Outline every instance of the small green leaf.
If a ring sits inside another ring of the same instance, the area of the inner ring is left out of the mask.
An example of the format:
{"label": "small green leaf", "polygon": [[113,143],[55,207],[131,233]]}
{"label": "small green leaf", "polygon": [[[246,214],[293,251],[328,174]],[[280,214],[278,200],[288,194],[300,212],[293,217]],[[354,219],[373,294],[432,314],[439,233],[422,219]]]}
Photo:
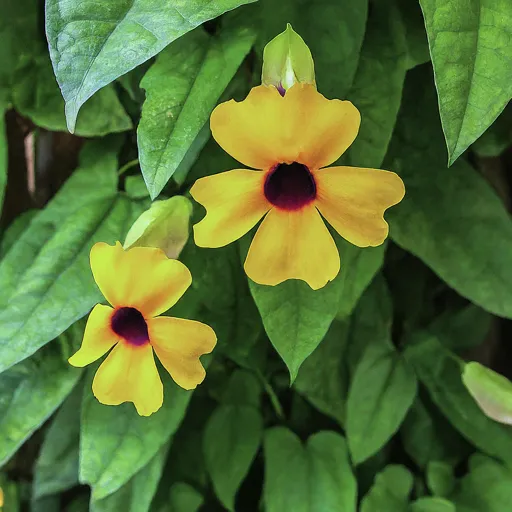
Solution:
{"label": "small green leaf", "polygon": [[424,16],[434,70],[439,102],[439,108],[449,154],[450,165],[491,125],[512,97],[512,48],[509,41],[512,36],[512,4],[507,0],[452,0],[445,2],[434,0],[420,0]]}
{"label": "small green leaf", "polygon": [[[123,0],[111,0],[108,4],[98,3],[94,0],[86,0],[79,3],[63,6],[63,0],[49,0],[46,5],[46,30],[53,67],[66,103],[66,116],[69,130],[73,133],[79,109],[95,92],[157,54],[173,41],[201,24],[251,0],[219,0],[213,3],[209,0],[191,0],[184,3],[178,0],[170,0],[127,3]],[[83,45],[84,34],[88,34],[87,45]]]}
{"label": "small green leaf", "polygon": [[[414,368],[419,379],[426,387],[433,401],[454,426],[469,440],[478,448],[491,455],[505,461],[512,461],[512,432],[509,428],[497,423],[485,416],[466,389],[461,379],[462,363],[457,357],[443,346],[441,338],[426,331],[416,333],[410,345],[406,348],[404,355]],[[461,330],[458,336],[463,336],[466,328]]]}
{"label": "small green leaf", "polygon": [[[368,327],[375,326],[371,333],[360,320],[354,322],[352,332],[353,344],[365,344],[355,367],[347,398],[346,425],[347,440],[353,462],[359,464],[378,452],[399,428],[416,395],[417,383],[414,373],[402,356],[394,347],[391,340],[392,307],[382,307],[380,301],[383,293],[387,293],[384,283],[379,279],[373,283],[366,293],[356,314],[361,320],[368,322]],[[391,302],[388,295],[387,302]]]}
{"label": "small green leaf", "polygon": [[465,365],[462,377],[464,385],[486,415],[494,420],[505,424],[512,425],[512,383],[508,379],[477,362],[471,362]]}
{"label": "small green leaf", "polygon": [[295,280],[289,280],[274,287],[259,285],[249,280],[249,286],[262,318],[265,329],[273,345],[289,369],[291,380],[293,382],[302,363],[313,352],[325,335],[337,312],[340,293],[339,287],[340,275],[334,280],[319,290],[313,291],[306,282]]}
{"label": "small green leaf", "polygon": [[510,470],[494,460],[477,454],[470,459],[470,473],[462,479],[460,483],[457,491],[451,498],[456,505],[457,512],[504,512],[508,510],[512,501],[512,474]]}
{"label": "small green leaf", "polygon": [[141,87],[146,90],[147,98],[142,110],[142,117],[138,129],[138,140],[141,168],[152,199],[156,197],[176,170],[208,119],[219,98],[249,51],[255,39],[255,33],[247,27],[236,25],[222,29],[219,35],[210,36],[201,28],[191,32],[171,45],[159,55],[155,63],[146,74],[141,82]]}
{"label": "small green leaf", "polygon": [[[42,47],[39,53],[32,55],[29,62],[16,72],[12,92],[12,98],[15,109],[21,114],[29,118],[38,126],[54,131],[66,131],[65,105],[53,72],[50,59],[46,48]],[[103,136],[109,133],[122,132],[132,128],[132,123],[119,100],[113,86],[108,86],[100,91],[87,102],[79,116],[75,132],[79,135],[84,137]],[[38,25],[34,25],[34,37],[37,33]]]}
{"label": "small green leaf", "polygon": [[263,85],[274,86],[282,93],[297,83],[315,84],[315,76],[313,59],[311,52],[301,36],[294,31],[291,25],[288,22],[286,29],[269,42],[265,47],[263,53],[262,79],[261,80]]}
{"label": "small green leaf", "polygon": [[141,214],[129,230],[124,243],[124,249],[134,246],[161,248],[169,258],[176,259],[178,258],[189,237],[189,223],[193,208],[191,201],[183,196],[175,196],[166,200],[156,201],[152,203],[150,208]]}
{"label": "small green leaf", "polygon": [[260,446],[263,433],[263,419],[259,410],[259,397],[261,390],[258,382],[250,373],[242,371],[236,371],[231,378],[221,404],[208,419],[204,430],[203,445],[206,466],[212,481],[215,492],[222,504],[230,511],[235,511],[235,497],[239,487],[246,476]]}
{"label": "small green leaf", "polygon": [[156,492],[158,484],[160,480],[167,455],[169,446],[166,443],[135,475],[118,490],[114,493],[100,500],[91,500],[91,512],[149,512],[152,500]]}
{"label": "small green leaf", "polygon": [[411,492],[413,484],[413,476],[403,465],[389,465],[381,472],[376,477],[373,485],[369,492],[363,499],[361,505],[361,512],[408,512],[409,495]]}
{"label": "small green leaf", "polygon": [[77,385],[55,416],[51,425],[47,432],[35,466],[34,485],[33,495],[37,499],[48,495],[55,494],[65,491],[78,484],[79,451],[80,415],[83,386]]}
{"label": "small green leaf", "polygon": [[304,447],[294,432],[282,427],[277,427],[266,431],[264,443],[265,465],[264,498],[266,512],[281,512],[285,511],[304,512],[324,512],[332,510],[341,510],[348,512],[356,512],[357,492],[356,482],[349,463],[345,440],[337,433],[326,431],[320,432],[310,437]]}
{"label": "small green leaf", "polygon": [[361,0],[354,2],[340,2],[336,0],[316,0],[312,2],[292,0],[259,0],[256,6],[260,16],[255,22],[260,34],[260,45],[261,49],[290,23],[301,36],[310,49],[315,61],[316,81],[321,92],[329,98],[345,98],[353,81],[356,71],[364,35],[368,9],[368,0]]}
{"label": "small green leaf", "polygon": [[86,384],[82,406],[79,480],[92,486],[92,501],[99,501],[121,488],[140,470],[147,465],[175,432],[183,419],[193,392],[183,390],[171,381],[169,376],[163,375],[165,401],[161,409],[150,417],[142,417],[137,414],[132,404],[126,403],[116,407],[101,405],[89,390],[95,369],[89,370],[89,378]]}
{"label": "small green leaf", "polygon": [[394,3],[375,3],[369,17],[367,29],[354,82],[347,97],[361,111],[361,126],[357,137],[342,159],[343,163],[354,166],[376,168],[380,167],[389,145],[401,102],[403,85],[405,80],[407,48],[405,33],[405,26],[400,13]]}
{"label": "small green leaf", "polygon": [[170,510],[173,512],[198,512],[204,500],[203,496],[198,491],[188,484],[182,482],[178,482],[173,484],[170,490],[169,497],[169,508],[156,512],[166,512]]}
{"label": "small green leaf", "polygon": [[434,497],[423,497],[410,504],[409,512],[458,512],[455,506],[452,502],[442,498]]}
{"label": "small green leaf", "polygon": [[449,497],[454,489],[456,484],[452,466],[446,462],[438,461],[430,461],[427,466],[426,473],[426,482],[428,487],[433,495],[444,497]]}
{"label": "small green leaf", "polygon": [[345,359],[347,345],[349,337],[349,327],[348,322],[334,321],[322,341],[314,351],[304,362],[299,371],[294,384],[295,389],[320,411],[338,421],[340,425],[344,425],[346,400],[348,391],[348,372]]}
{"label": "small green leaf", "polygon": [[462,159],[447,172],[443,154],[442,132],[437,117],[434,88],[428,86],[429,70],[425,67],[419,67],[408,74],[403,105],[395,133],[385,164],[386,168],[392,169],[402,177],[407,191],[404,200],[387,214],[391,236],[398,245],[420,258],[437,274],[460,294],[487,310],[500,316],[512,317],[512,269],[508,255],[512,253],[512,224],[509,214],[494,191],[481,175]]}
{"label": "small green leaf", "polygon": [[67,361],[63,360],[57,339],[29,360],[22,362],[0,375],[0,466],[4,464],[16,451],[19,447],[54,411],[71,391],[79,379],[81,372],[69,366]]}
{"label": "small green leaf", "polygon": [[223,505],[230,511],[235,511],[234,503],[237,490],[247,474],[260,445],[263,432],[263,420],[258,409],[250,406],[238,405],[220,405],[210,418],[205,428],[203,443],[206,464],[217,496]]}

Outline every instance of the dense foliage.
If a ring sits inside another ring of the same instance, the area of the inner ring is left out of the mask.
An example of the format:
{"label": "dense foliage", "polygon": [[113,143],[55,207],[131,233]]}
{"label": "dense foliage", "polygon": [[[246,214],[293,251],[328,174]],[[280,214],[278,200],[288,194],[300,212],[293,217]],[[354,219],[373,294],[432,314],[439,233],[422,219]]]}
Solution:
{"label": "dense foliage", "polygon": [[[508,0],[81,0],[3,0],[0,33],[0,196],[3,200],[0,246],[0,478],[5,512],[186,512],[222,510],[284,512],[507,512],[512,502],[512,427],[512,391],[508,382],[484,370],[464,373],[465,361],[474,360],[511,377],[509,338],[512,313],[512,223],[508,210],[511,204],[512,140],[512,3]],[[289,24],[304,38],[314,56],[317,88],[327,97],[352,100],[363,116],[359,136],[339,162],[343,164],[393,170],[405,181],[406,198],[386,214],[391,238],[381,247],[360,249],[337,237],[342,269],[337,278],[318,291],[294,279],[271,288],[248,280],[241,264],[252,234],[222,249],[196,248],[182,217],[199,220],[205,211],[190,199],[189,188],[200,177],[239,167],[212,139],[207,121],[219,101],[244,98],[252,86],[260,85],[263,47]],[[215,329],[219,342],[212,355],[203,358],[208,378],[194,391],[183,391],[164,375],[165,401],[159,413],[141,418],[130,403],[115,407],[100,405],[90,391],[96,365],[81,372],[66,361],[81,343],[87,314],[102,297],[90,273],[89,252],[94,241],[123,242],[131,226],[153,200],[181,196],[182,205],[162,208],[152,229],[178,239],[172,245],[191,271],[194,283],[172,314],[205,322]]]}

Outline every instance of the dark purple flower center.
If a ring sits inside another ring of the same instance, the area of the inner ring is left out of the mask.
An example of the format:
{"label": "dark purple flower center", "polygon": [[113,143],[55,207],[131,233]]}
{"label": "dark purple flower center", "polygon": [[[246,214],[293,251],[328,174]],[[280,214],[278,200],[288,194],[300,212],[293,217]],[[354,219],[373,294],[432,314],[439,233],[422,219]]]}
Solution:
{"label": "dark purple flower center", "polygon": [[316,184],[313,175],[305,165],[295,162],[291,164],[278,164],[270,171],[266,178],[264,186],[264,193],[268,201],[279,208],[296,211],[316,198]]}
{"label": "dark purple flower center", "polygon": [[147,324],[142,314],[137,309],[130,307],[121,307],[114,312],[111,319],[111,327],[114,332],[115,333],[123,338],[129,343],[135,345],[142,345],[149,341],[149,337]]}

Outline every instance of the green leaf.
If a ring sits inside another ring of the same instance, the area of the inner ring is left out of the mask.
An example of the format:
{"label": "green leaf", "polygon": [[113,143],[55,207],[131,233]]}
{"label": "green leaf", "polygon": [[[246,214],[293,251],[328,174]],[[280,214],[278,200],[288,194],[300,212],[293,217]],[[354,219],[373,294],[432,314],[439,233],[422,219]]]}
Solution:
{"label": "green leaf", "polygon": [[62,356],[62,350],[59,346],[59,341],[56,341],[39,352],[29,360],[22,362],[0,375],[0,466],[4,464],[16,451],[21,445],[54,411],[71,391],[82,373],[69,366]]}
{"label": "green leaf", "polygon": [[411,504],[409,511],[412,512],[458,512],[455,506],[452,502],[442,498],[432,497],[422,497]]}
{"label": "green leaf", "polygon": [[204,500],[202,495],[190,485],[182,482],[178,482],[173,484],[170,490],[169,497],[169,509],[166,508],[160,512],[167,512],[167,510],[171,510],[173,512],[198,512]]}
{"label": "green leaf", "polygon": [[304,447],[294,432],[282,427],[277,427],[266,431],[264,443],[265,464],[264,499],[266,512],[281,512],[285,511],[304,512],[323,512],[333,510],[341,510],[348,512],[356,512],[357,491],[356,482],[349,463],[345,440],[337,433],[326,431],[317,433],[310,437]]}
{"label": "green leaf", "polygon": [[417,397],[410,410],[400,430],[402,441],[406,452],[419,468],[424,468],[431,461],[444,461],[452,466],[467,458],[473,449],[441,414],[438,410],[433,408],[429,409],[421,399]]}
{"label": "green leaf", "polygon": [[442,153],[442,136],[437,117],[433,87],[424,85],[429,73],[427,69],[418,68],[409,73],[403,108],[385,166],[401,175],[405,183],[406,193],[404,200],[397,206],[389,211],[388,218],[391,230],[391,237],[402,247],[420,258],[460,294],[489,311],[501,316],[512,317],[512,270],[508,256],[512,251],[512,223],[509,215],[498,197],[481,175],[464,161],[459,161],[447,172]]}
{"label": "green leaf", "polygon": [[340,275],[335,280],[329,283],[323,288],[313,291],[306,282],[295,280],[289,280],[274,287],[259,285],[249,280],[249,286],[262,318],[265,329],[273,345],[287,366],[293,383],[301,365],[308,356],[313,352],[325,335],[337,312],[337,305],[339,301],[339,289]]}
{"label": "green leaf", "polygon": [[358,136],[342,159],[348,165],[363,167],[380,168],[392,135],[401,101],[403,84],[405,80],[406,68],[407,44],[405,34],[405,27],[399,10],[393,2],[382,2],[374,5],[369,17],[366,33],[355,78],[348,97],[353,104],[360,110],[362,118]]}
{"label": "green leaf", "polygon": [[4,107],[0,102],[0,213],[2,210],[3,202],[5,193],[5,189],[7,182],[8,151],[7,144],[7,137],[5,121],[5,112]]}
{"label": "green leaf", "polygon": [[450,165],[491,125],[512,97],[512,48],[509,43],[512,33],[512,4],[507,0],[451,0],[447,2],[439,2],[435,0],[420,0],[424,16],[434,70],[439,102],[439,108],[449,154]]}
{"label": "green leaf", "polygon": [[2,327],[0,350],[0,372],[31,355],[39,348],[58,335],[74,322],[86,314],[95,303],[101,301],[101,295],[93,280],[89,264],[89,252],[93,243],[100,240],[112,243],[121,238],[138,207],[116,193],[116,153],[104,148],[105,140],[89,144],[83,155],[81,168],[75,172],[45,209],[32,219],[29,226],[11,248],[0,263],[0,323]]}
{"label": "green leaf", "polygon": [[259,383],[253,375],[244,371],[236,371],[231,378],[221,404],[208,419],[205,427],[203,439],[203,448],[206,466],[212,481],[215,492],[222,504],[230,511],[235,511],[235,497],[238,489],[246,476],[260,446],[263,434],[263,419],[259,410],[259,396],[261,392]]}
{"label": "green leaf", "polygon": [[249,51],[255,39],[255,33],[245,26],[235,25],[223,29],[217,36],[210,36],[201,28],[191,32],[171,45],[160,54],[141,82],[141,87],[146,90],[147,98],[143,106],[142,115],[137,134],[141,167],[151,198],[156,198],[176,170],[208,119],[219,98]]}
{"label": "green leaf", "polygon": [[183,196],[174,196],[168,199],[153,202],[148,210],[141,214],[128,231],[124,244],[125,249],[133,246],[161,248],[169,258],[177,259],[188,240],[190,228],[189,224],[193,206],[189,199]]}
{"label": "green leaf", "polygon": [[[54,131],[66,131],[65,105],[53,72],[47,49],[43,47],[39,53],[32,56],[29,62],[16,73],[13,86],[12,97],[15,109],[24,116],[28,117],[38,126]],[[120,102],[113,86],[108,86],[100,91],[87,102],[80,114],[76,128],[76,134],[84,137],[101,136],[111,133],[125,131],[132,128],[132,122]],[[35,33],[37,29],[37,24],[34,28]]]}
{"label": "green leaf", "polygon": [[37,214],[39,210],[31,209],[22,213],[16,217],[5,231],[1,234],[0,245],[0,258],[1,260],[10,249],[29,225],[32,220]]}
{"label": "green leaf", "polygon": [[[353,343],[357,344],[362,343],[366,344],[355,368],[348,394],[346,416],[346,432],[348,444],[353,462],[359,464],[378,452],[399,428],[416,395],[417,383],[414,373],[400,353],[396,351],[391,340],[391,308],[375,309],[371,312],[369,307],[373,305],[381,308],[378,297],[382,296],[384,284],[380,280],[371,285],[357,314],[363,320],[380,328],[374,329],[371,334],[358,319],[353,326]],[[368,297],[372,291],[376,298]]]}
{"label": "green leaf", "polygon": [[436,461],[430,461],[427,466],[426,473],[426,482],[428,487],[432,494],[443,497],[449,497],[452,493],[455,487],[455,479],[452,466],[446,462]]}
{"label": "green leaf", "polygon": [[408,508],[409,498],[413,484],[413,478],[410,472],[403,465],[389,465],[381,472],[376,477],[373,485],[369,492],[363,499],[361,505],[361,512],[407,512]]}
{"label": "green leaf", "polygon": [[322,94],[330,98],[342,98],[346,97],[355,76],[364,35],[368,8],[368,0],[362,0],[355,2],[340,2],[336,0],[318,0],[314,2],[302,0],[284,0],[277,2],[273,0],[259,0],[257,6],[261,18],[255,22],[260,32],[260,44],[261,48],[285,29],[289,22],[301,36],[309,47],[314,58],[317,85]]}
{"label": "green leaf", "polygon": [[79,451],[80,415],[83,386],[77,385],[73,391],[60,408],[47,432],[36,463],[35,468],[33,494],[36,499],[65,491],[78,484]]}
{"label": "green leaf", "polygon": [[171,381],[169,376],[163,375],[165,401],[161,409],[150,417],[142,417],[137,414],[133,404],[126,403],[116,407],[101,405],[89,391],[95,368],[91,368],[85,390],[82,406],[80,456],[80,481],[92,486],[92,501],[98,501],[115,492],[125,484],[154,457],[176,431],[182,421],[193,392],[183,390]]}
{"label": "green leaf", "polygon": [[206,21],[248,2],[246,0],[219,0],[213,3],[208,0],[192,0],[184,2],[177,0],[149,0],[142,3],[113,0],[106,4],[88,0],[70,5],[62,0],[49,0],[46,4],[46,29],[54,70],[66,103],[66,116],[69,130],[73,132],[79,109],[94,93],[114,80],[157,54],[173,41]]}
{"label": "green leaf", "polygon": [[323,413],[331,417],[343,426],[345,419],[345,409],[348,390],[348,370],[346,366],[345,356],[349,337],[349,327],[348,322],[333,321],[323,340],[301,366],[293,387],[301,394],[314,406]]}
{"label": "green leaf", "polygon": [[205,460],[213,485],[216,494],[223,505],[230,511],[234,511],[235,496],[240,485],[246,476],[259,448],[263,432],[263,420],[258,409],[245,405],[232,405],[226,404],[217,408],[206,424],[203,441]]}
{"label": "green leaf", "polygon": [[163,470],[169,447],[167,443],[153,456],[145,466],[141,469],[127,482],[120,489],[101,500],[92,500],[91,505],[91,512],[149,512],[151,503],[156,491]]}
{"label": "green leaf", "polygon": [[487,416],[501,423],[512,425],[512,383],[508,379],[477,362],[471,362],[465,365],[462,377],[463,382],[466,388]]}
{"label": "green leaf", "polygon": [[468,475],[461,480],[458,491],[451,498],[456,505],[457,512],[503,512],[509,509],[512,502],[512,476],[511,471],[492,459],[479,455],[475,455],[470,460],[470,471]]}
{"label": "green leaf", "polygon": [[[463,385],[461,377],[462,369],[462,362],[452,353],[443,346],[443,338],[425,331],[416,334],[411,345],[406,348],[404,355],[414,368],[419,379],[426,387],[433,401],[461,434],[483,451],[502,460],[512,461],[512,432],[509,428],[497,423],[485,416]],[[459,336],[464,336],[466,328],[460,331]]]}

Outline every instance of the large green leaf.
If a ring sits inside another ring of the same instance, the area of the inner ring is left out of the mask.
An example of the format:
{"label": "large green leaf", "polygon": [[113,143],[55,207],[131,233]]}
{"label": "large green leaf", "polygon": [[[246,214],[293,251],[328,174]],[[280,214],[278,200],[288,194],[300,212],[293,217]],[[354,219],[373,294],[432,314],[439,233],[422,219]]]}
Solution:
{"label": "large green leaf", "polygon": [[73,391],[60,408],[47,432],[35,466],[33,496],[37,499],[45,496],[62,492],[78,484],[79,451],[80,415],[83,389],[82,385],[77,385]]}
{"label": "large green leaf", "polygon": [[160,54],[141,82],[141,87],[145,89],[147,97],[142,110],[142,117],[137,131],[140,163],[147,186],[152,198],[156,197],[176,170],[208,119],[219,98],[249,51],[255,39],[254,31],[242,25],[234,24],[221,30],[218,35],[210,36],[201,28],[196,29],[172,44]]}
{"label": "large green leaf", "polygon": [[223,505],[230,511],[235,511],[235,496],[240,485],[246,476],[259,448],[263,432],[263,419],[259,410],[258,400],[253,404],[249,393],[244,393],[245,389],[254,387],[254,383],[248,382],[256,378],[245,372],[237,372],[232,378],[228,392],[224,397],[222,403],[209,418],[204,430],[203,445],[206,465],[211,478],[215,492]]}
{"label": "large green leaf", "polygon": [[410,512],[457,512],[455,505],[450,501],[443,498],[433,497],[424,497],[419,499],[412,503],[409,509]]}
{"label": "large green leaf", "polygon": [[367,29],[355,78],[347,98],[361,111],[361,126],[356,139],[343,158],[343,162],[354,166],[376,168],[381,166],[389,144],[400,106],[406,71],[407,43],[405,33],[405,26],[399,11],[393,1],[378,3],[374,5],[369,17]]}
{"label": "large green leaf", "polygon": [[508,255],[512,254],[512,223],[509,215],[496,194],[482,176],[464,161],[459,161],[447,172],[443,155],[444,151],[441,131],[435,105],[435,91],[424,82],[429,80],[429,69],[418,68],[409,73],[410,78],[406,81],[406,96],[395,135],[391,144],[386,166],[400,174],[405,183],[406,195],[401,204],[390,210],[387,216],[390,224],[391,236],[400,246],[418,256],[444,280],[461,294],[485,309],[501,316],[512,317],[512,269]]}
{"label": "large green leaf", "polygon": [[345,98],[354,80],[364,35],[368,8],[368,0],[359,0],[355,2],[341,2],[337,0],[282,0],[278,2],[274,0],[259,0],[257,5],[261,18],[258,24],[261,48],[271,39],[283,31],[288,23],[299,33],[311,50],[314,59],[317,85],[320,91],[329,98]]}
{"label": "large green leaf", "polygon": [[413,483],[413,478],[410,472],[404,466],[398,465],[389,465],[381,472],[376,477],[373,485],[369,492],[363,499],[361,505],[361,512],[408,512],[409,495],[412,489]]}
{"label": "large green leaf", "polygon": [[161,409],[150,417],[139,417],[132,403],[127,403],[114,407],[100,404],[89,390],[95,368],[91,368],[85,390],[82,407],[80,457],[80,481],[92,486],[92,501],[98,501],[118,490],[151,460],[177,430],[184,416],[193,392],[183,390],[173,383],[168,375],[163,375],[165,401]]}
{"label": "large green leaf", "polygon": [[148,512],[159,483],[167,455],[169,446],[166,444],[150,459],[145,466],[141,469],[127,482],[120,489],[101,500],[91,500],[90,512]]}
{"label": "large green leaf", "polygon": [[393,346],[391,342],[391,332],[384,333],[385,338],[375,339],[368,345],[355,369],[347,398],[346,429],[347,439],[353,462],[359,464],[377,452],[392,436],[398,429],[402,422],[415,397],[417,390],[417,382],[413,370]]}
{"label": "large green leaf", "polygon": [[509,43],[512,33],[512,3],[507,0],[420,0],[424,16],[437,86],[440,112],[451,164],[491,125],[512,97],[512,47]]}
{"label": "large green leaf", "polygon": [[348,391],[348,371],[345,360],[347,345],[349,337],[349,327],[348,322],[333,321],[326,335],[322,341],[309,357],[305,360],[299,371],[294,384],[295,389],[300,393],[320,411],[338,421],[340,425],[344,425],[346,400]]}
{"label": "large green leaf", "polygon": [[115,152],[104,148],[104,141],[89,144],[83,155],[81,168],[72,176],[46,208],[33,218],[29,226],[7,253],[0,264],[0,323],[2,327],[0,349],[0,372],[29,356],[80,318],[97,302],[101,301],[101,295],[93,280],[89,265],[89,251],[94,242],[100,240],[112,243],[123,236],[138,207],[116,192],[116,163]]}
{"label": "large green leaf", "polygon": [[143,2],[127,2],[123,0],[112,0],[107,3],[99,3],[95,0],[85,0],[78,3],[70,3],[64,0],[46,0],[46,29],[54,70],[66,103],[66,116],[69,129],[73,132],[79,108],[98,90],[160,52],[170,43],[200,24],[251,0],[147,0]]}
{"label": "large green leaf", "polygon": [[265,465],[264,498],[266,512],[281,512],[285,511],[304,512],[322,512],[338,510],[356,512],[357,491],[356,482],[349,463],[345,440],[337,433],[326,431],[320,432],[310,437],[304,447],[294,432],[282,427],[277,427],[266,431],[264,443]]}
{"label": "large green leaf", "polygon": [[470,470],[469,474],[462,479],[457,491],[451,498],[456,505],[457,512],[503,512],[509,509],[512,502],[512,474],[510,470],[494,460],[477,454],[471,458],[469,462]]}
{"label": "large green leaf", "polygon": [[71,391],[82,373],[74,369],[63,359],[63,353],[70,349],[59,345],[69,343],[73,345],[77,343],[76,337],[81,335],[80,329],[71,329],[68,335],[73,339],[67,340],[64,336],[39,352],[34,357],[17,365],[0,375],[0,466],[4,464],[16,451],[19,447],[54,411]]}
{"label": "large green leaf", "polygon": [[[448,419],[461,433],[465,437],[481,450],[493,456],[508,462],[512,461],[512,432],[509,428],[490,419],[483,413],[464,386],[461,376],[463,367],[462,362],[452,353],[444,347],[443,336],[423,331],[415,334],[411,345],[407,347],[404,353],[406,358],[413,366],[419,379],[426,387],[433,401]],[[459,332],[458,336],[464,336],[466,328]]]}

